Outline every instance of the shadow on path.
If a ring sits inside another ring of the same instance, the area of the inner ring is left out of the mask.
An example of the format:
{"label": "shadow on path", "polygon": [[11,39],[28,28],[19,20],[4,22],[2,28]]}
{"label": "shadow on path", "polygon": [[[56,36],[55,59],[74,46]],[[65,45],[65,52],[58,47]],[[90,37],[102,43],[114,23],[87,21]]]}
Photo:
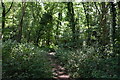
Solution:
{"label": "shadow on path", "polygon": [[50,60],[52,64],[50,64],[54,67],[52,69],[54,77],[52,78],[59,80],[75,80],[69,77],[71,76],[67,73],[65,68],[61,66],[55,57],[55,52],[50,52],[49,54],[48,52],[49,60]]}

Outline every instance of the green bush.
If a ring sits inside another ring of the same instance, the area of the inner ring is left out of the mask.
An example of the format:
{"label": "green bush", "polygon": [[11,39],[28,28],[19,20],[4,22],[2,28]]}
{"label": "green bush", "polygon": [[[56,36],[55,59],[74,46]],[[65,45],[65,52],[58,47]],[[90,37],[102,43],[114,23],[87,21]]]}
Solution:
{"label": "green bush", "polygon": [[2,53],[3,59],[3,61],[7,60],[3,57],[9,57],[10,55],[11,50],[12,52],[12,48],[18,43],[15,41],[9,40],[2,43],[2,51],[3,55]]}
{"label": "green bush", "polygon": [[110,57],[102,58],[96,51],[94,47],[86,46],[88,47],[84,47],[80,49],[72,51],[68,50],[60,49],[55,52],[57,52],[56,56],[58,57],[59,61],[61,61],[64,66],[68,71],[73,78],[79,78],[77,77],[86,78],[92,78],[90,77],[95,78],[118,78],[117,71],[117,67],[118,67],[117,63],[117,59]]}
{"label": "green bush", "polygon": [[33,45],[29,43],[18,43],[11,41],[7,41],[3,43],[3,48],[2,52],[3,56],[3,78],[19,78],[17,79],[22,78],[51,78],[52,76],[52,71],[51,73],[52,67],[50,65],[49,61],[47,59],[46,52]]}

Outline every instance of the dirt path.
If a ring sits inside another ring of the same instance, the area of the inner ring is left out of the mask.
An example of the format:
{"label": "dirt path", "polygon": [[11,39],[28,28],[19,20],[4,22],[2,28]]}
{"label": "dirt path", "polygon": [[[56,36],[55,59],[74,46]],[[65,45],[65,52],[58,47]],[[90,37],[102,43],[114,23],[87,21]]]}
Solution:
{"label": "dirt path", "polygon": [[49,53],[48,52],[49,60],[50,60],[52,64],[51,64],[53,67],[53,69],[52,69],[54,77],[52,78],[59,80],[74,80],[72,79],[71,79],[69,74],[67,74],[65,68],[63,67],[59,64],[58,63],[57,59],[55,57],[55,53],[53,52]]}

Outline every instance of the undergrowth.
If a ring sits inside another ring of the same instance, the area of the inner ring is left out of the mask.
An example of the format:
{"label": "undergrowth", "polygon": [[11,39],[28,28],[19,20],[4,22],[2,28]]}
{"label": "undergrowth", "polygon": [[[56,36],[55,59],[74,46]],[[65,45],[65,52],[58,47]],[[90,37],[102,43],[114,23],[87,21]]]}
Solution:
{"label": "undergrowth", "polygon": [[3,66],[2,71],[3,79],[6,78],[14,78],[19,79],[23,78],[21,79],[28,78],[51,78],[52,76],[52,71],[51,73],[52,67],[51,68],[50,63],[47,59],[46,53],[48,52],[44,51],[37,47],[29,43],[18,43],[14,41],[9,40],[5,42],[3,42],[2,47],[2,68]]}
{"label": "undergrowth", "polygon": [[68,71],[69,74],[74,78],[119,78],[117,70],[119,66],[118,65],[118,61],[117,61],[118,59],[113,57],[107,56],[103,58],[100,54],[101,53],[99,53],[95,50],[96,48],[89,46],[85,47],[84,47],[80,49],[74,50],[69,50],[61,48],[57,50],[56,51],[57,55],[56,53],[56,56],[62,64]]}

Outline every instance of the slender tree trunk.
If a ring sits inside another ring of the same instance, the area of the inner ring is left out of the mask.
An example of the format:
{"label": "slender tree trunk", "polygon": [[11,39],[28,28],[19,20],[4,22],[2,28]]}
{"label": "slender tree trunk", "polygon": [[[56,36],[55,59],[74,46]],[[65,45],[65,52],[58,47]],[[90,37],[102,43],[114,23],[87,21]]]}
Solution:
{"label": "slender tree trunk", "polygon": [[112,37],[113,49],[113,57],[115,54],[115,41],[116,35],[115,31],[116,23],[116,10],[115,5],[112,1],[111,3],[111,8],[112,20]]}
{"label": "slender tree trunk", "polygon": [[48,23],[50,24],[47,24],[48,28],[47,33],[47,39],[46,43],[49,48],[50,46],[52,34],[51,35],[53,27],[52,19],[53,21],[52,17],[52,13],[49,13],[51,17],[49,20],[48,18],[49,22]]}
{"label": "slender tree trunk", "polygon": [[102,2],[101,5],[101,9],[100,22],[99,23],[101,36],[100,38],[101,52],[103,54],[100,54],[104,57],[107,55],[103,52],[105,52],[105,46],[108,44],[109,40],[108,33],[109,35],[109,28],[108,30],[106,23],[107,25],[107,20],[106,15],[108,11],[108,8],[105,2]]}
{"label": "slender tree trunk", "polygon": [[61,24],[61,22],[60,22],[62,19],[62,12],[59,12],[58,17],[57,26],[56,30],[56,34],[55,38],[56,40],[55,45],[59,44],[58,43],[59,37],[59,28]]}
{"label": "slender tree trunk", "polygon": [[70,26],[72,30],[72,42],[75,44],[72,46],[76,47],[76,36],[75,23],[74,11],[73,4],[72,2],[68,2],[67,6],[68,4],[68,12],[70,24]]}
{"label": "slender tree trunk", "polygon": [[102,2],[102,8],[101,21],[100,23],[102,36],[102,45],[105,46],[108,42],[108,35],[109,31],[107,30],[106,23],[106,16],[107,10],[105,2]]}
{"label": "slender tree trunk", "polygon": [[41,27],[37,32],[37,37],[35,43],[34,41],[35,45],[39,46],[39,40],[41,36],[40,31],[41,33]]}
{"label": "slender tree trunk", "polygon": [[102,9],[101,13],[102,11],[100,24],[101,29],[101,33],[102,37],[101,36],[102,40],[101,38],[102,42],[102,44],[103,46],[108,45],[109,41],[110,41],[108,35],[109,37],[109,28],[107,26],[107,16],[106,18],[108,11],[108,7],[110,4],[109,3],[107,4],[104,2],[100,3],[102,4]]}
{"label": "slender tree trunk", "polygon": [[5,13],[5,6],[3,2],[1,2],[3,10],[2,13],[2,34],[4,34],[5,22],[5,18],[6,14]]}
{"label": "slender tree trunk", "polygon": [[120,2],[119,0],[118,5],[119,11],[120,9]]}
{"label": "slender tree trunk", "polygon": [[47,37],[46,44],[49,48],[50,44],[50,35],[51,37],[50,32],[49,30],[47,33],[46,39]]}
{"label": "slender tree trunk", "polygon": [[11,10],[13,3],[12,1],[11,5],[7,11],[6,10],[4,2],[1,1],[2,7],[3,8],[2,15],[2,32],[3,36],[2,34],[3,38],[3,42],[4,40],[4,34],[5,22],[5,18],[7,13]]}
{"label": "slender tree trunk", "polygon": [[22,15],[20,21],[18,31],[19,29],[18,34],[17,38],[18,36],[17,41],[20,42],[21,42],[22,37],[22,33],[23,23],[23,19],[25,14],[25,10],[26,2],[22,2]]}
{"label": "slender tree trunk", "polygon": [[[88,10],[89,6],[87,6],[89,5],[85,6],[85,3],[81,3],[83,4],[84,11],[86,18],[86,20],[87,24],[86,24],[88,28],[87,40],[87,44],[90,45],[90,41],[91,37],[89,36],[91,36],[90,31],[89,22],[90,24],[89,19],[89,8]],[[86,7],[87,7],[87,8],[86,9]]]}
{"label": "slender tree trunk", "polygon": [[[116,34],[117,34],[116,37],[117,37],[117,41],[120,42],[120,37],[117,36],[120,36],[120,0],[117,4],[119,10],[118,11],[118,29],[116,30],[118,30]],[[117,47],[118,45],[116,52],[118,55],[118,67],[120,64],[120,51],[119,46],[120,48],[120,43],[117,43]],[[116,75],[120,76],[120,67],[117,68],[118,74]]]}
{"label": "slender tree trunk", "polygon": [[[120,0],[117,4],[118,8],[118,29],[119,31],[120,29]],[[120,32],[118,31],[119,32],[118,34],[118,36]]]}
{"label": "slender tree trunk", "polygon": [[[89,15],[87,11],[89,10],[85,8],[85,4],[83,3],[82,2],[84,10],[86,18],[88,28],[89,30]],[[88,9],[88,6],[87,7]]]}

